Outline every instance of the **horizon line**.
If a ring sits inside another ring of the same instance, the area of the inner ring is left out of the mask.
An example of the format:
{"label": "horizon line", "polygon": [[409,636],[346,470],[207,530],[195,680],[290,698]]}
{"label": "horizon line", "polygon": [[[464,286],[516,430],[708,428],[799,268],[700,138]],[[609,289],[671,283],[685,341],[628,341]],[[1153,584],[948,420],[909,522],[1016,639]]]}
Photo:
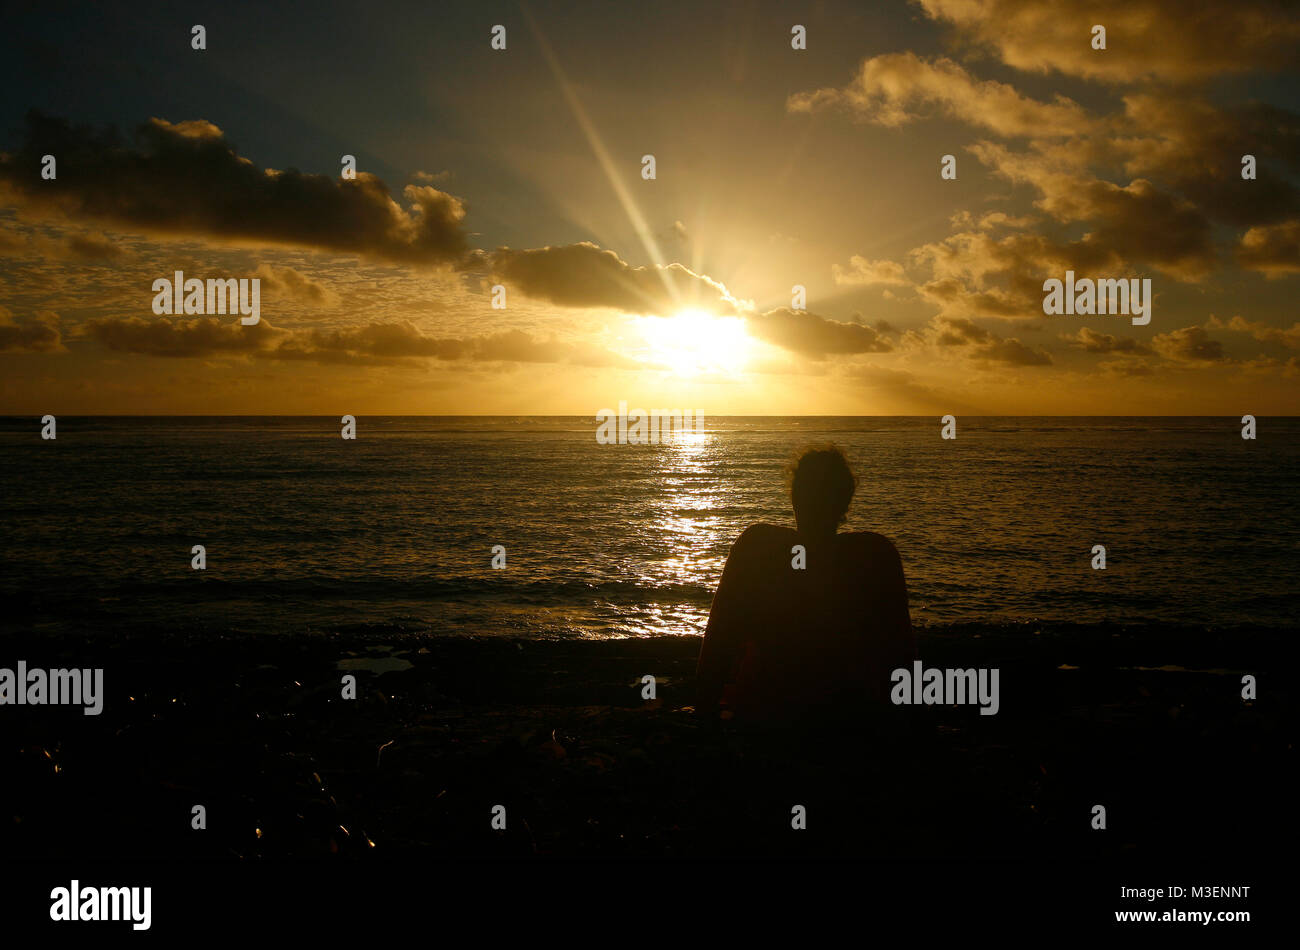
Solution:
{"label": "horizon line", "polygon": [[[0,413],[0,419],[39,419],[45,414],[77,418],[312,418],[328,419],[339,418],[333,414],[309,413],[88,413],[65,412],[61,413]],[[1191,414],[1150,413],[1146,414],[1060,413],[949,413],[960,418],[1240,418],[1231,413]],[[596,413],[456,413],[364,412],[347,415],[389,418],[550,418],[596,419]],[[843,414],[839,413],[727,413],[710,415],[702,412],[703,418],[807,418],[812,419],[835,418],[930,418],[932,414],[908,413]],[[1288,419],[1300,418],[1300,414],[1270,414],[1248,413],[1258,418]]]}

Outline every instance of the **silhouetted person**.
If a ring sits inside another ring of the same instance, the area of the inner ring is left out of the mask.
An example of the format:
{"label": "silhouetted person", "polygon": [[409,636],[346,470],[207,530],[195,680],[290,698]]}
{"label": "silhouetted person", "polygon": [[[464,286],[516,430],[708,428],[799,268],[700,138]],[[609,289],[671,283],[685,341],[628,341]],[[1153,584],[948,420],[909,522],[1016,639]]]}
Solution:
{"label": "silhouetted person", "polygon": [[[797,529],[761,523],[748,527],[734,544],[715,595],[697,668],[697,710],[709,717],[728,707],[739,719],[793,722],[826,714],[857,714],[875,703],[888,702],[891,670],[911,664],[916,653],[901,562],[893,543],[874,532],[838,532],[856,488],[855,479],[841,450],[830,445],[805,450],[793,467],[790,487]],[[803,545],[807,566],[796,570],[795,545]]]}

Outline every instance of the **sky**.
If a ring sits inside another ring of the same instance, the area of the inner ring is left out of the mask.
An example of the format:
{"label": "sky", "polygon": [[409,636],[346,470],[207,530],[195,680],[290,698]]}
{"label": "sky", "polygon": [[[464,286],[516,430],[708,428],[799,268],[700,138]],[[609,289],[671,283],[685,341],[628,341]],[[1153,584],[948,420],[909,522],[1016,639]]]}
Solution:
{"label": "sky", "polygon": [[[902,0],[876,3],[517,3],[43,4],[8,14],[0,57],[0,414],[592,414],[620,403],[725,414],[1290,415],[1300,410],[1300,115],[1300,16],[1279,0],[1111,0],[1050,4],[1020,0]],[[260,322],[249,327],[230,314],[156,314],[154,282],[179,271],[187,278],[260,280]],[[1151,281],[1150,323],[1135,326],[1129,314],[1044,314],[1044,281],[1075,279]]]}

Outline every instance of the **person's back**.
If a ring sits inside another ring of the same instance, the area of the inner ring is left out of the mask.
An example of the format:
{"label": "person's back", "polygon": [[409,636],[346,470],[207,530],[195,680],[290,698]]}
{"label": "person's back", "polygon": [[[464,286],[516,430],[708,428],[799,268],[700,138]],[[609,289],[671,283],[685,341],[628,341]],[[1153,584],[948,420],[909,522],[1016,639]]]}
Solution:
{"label": "person's back", "polygon": [[697,709],[709,715],[722,699],[740,718],[790,721],[821,713],[844,713],[887,698],[891,670],[912,661],[915,650],[900,559],[890,540],[872,532],[835,533],[854,491],[854,479],[838,449],[826,448],[805,452],[795,468],[792,487],[798,530],[760,523],[747,529],[733,546],[714,600],[697,671]]}

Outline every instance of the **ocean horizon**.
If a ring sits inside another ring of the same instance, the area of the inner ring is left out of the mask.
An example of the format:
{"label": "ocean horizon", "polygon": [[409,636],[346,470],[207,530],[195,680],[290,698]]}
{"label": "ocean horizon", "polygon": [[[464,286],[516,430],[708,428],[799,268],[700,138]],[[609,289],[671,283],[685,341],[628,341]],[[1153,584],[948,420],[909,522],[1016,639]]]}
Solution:
{"label": "ocean horizon", "polygon": [[[656,445],[600,445],[593,416],[358,416],[356,440],[341,439],[338,418],[317,416],[60,416],[56,441],[42,440],[34,417],[0,417],[7,541],[0,560],[7,627],[89,635],[372,634],[377,638],[455,636],[591,639],[701,634],[726,555],[741,530],[757,521],[792,525],[784,468],[801,446],[832,441],[845,450],[859,482],[844,530],[875,530],[895,540],[906,570],[913,623],[919,627],[1078,628],[1117,625],[1161,628],[1294,629],[1288,598],[1300,577],[1300,525],[1295,510],[1300,419],[1263,417],[1269,439],[1242,440],[1238,420],[1224,417],[960,416],[956,439],[941,439],[938,417],[705,416],[701,433]],[[194,545],[204,547],[204,570],[192,568]],[[1105,546],[1105,569],[1093,568],[1095,545]],[[493,568],[495,547],[504,547],[504,568]]]}

